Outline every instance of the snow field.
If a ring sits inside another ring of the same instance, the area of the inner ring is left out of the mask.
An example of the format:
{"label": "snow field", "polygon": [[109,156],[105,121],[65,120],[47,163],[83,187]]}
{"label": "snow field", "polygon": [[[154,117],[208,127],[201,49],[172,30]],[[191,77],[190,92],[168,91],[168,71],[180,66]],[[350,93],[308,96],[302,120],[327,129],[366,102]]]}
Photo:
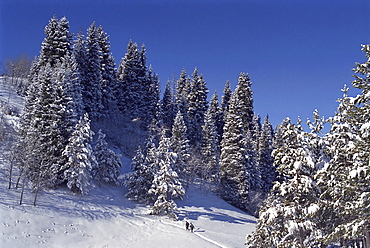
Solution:
{"label": "snow field", "polygon": [[[73,195],[68,189],[63,189],[44,191],[40,193],[37,207],[32,206],[33,195],[27,188],[23,205],[18,204],[20,189],[6,189],[6,179],[5,166],[3,163],[0,168],[0,219],[0,247],[43,247],[131,247],[135,248],[154,247],[242,247],[245,240],[245,235],[253,231],[255,226],[255,219],[230,205],[212,194],[201,191],[191,187],[183,201],[178,201],[179,211],[179,221],[174,221],[164,216],[158,216],[148,215],[150,210],[148,206],[133,203],[124,198],[125,189],[121,187],[104,186],[94,188],[89,195],[83,196]],[[184,219],[193,222],[195,226],[194,234],[185,230]]]}

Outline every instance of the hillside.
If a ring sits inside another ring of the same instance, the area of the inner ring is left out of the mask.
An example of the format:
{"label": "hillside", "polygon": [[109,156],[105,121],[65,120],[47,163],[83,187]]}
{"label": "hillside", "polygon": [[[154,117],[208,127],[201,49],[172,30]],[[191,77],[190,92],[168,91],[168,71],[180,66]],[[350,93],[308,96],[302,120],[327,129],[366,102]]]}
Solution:
{"label": "hillside", "polygon": [[[132,203],[124,197],[125,188],[109,186],[96,187],[86,196],[73,195],[68,189],[61,189],[44,191],[40,193],[36,207],[32,205],[33,201],[33,195],[27,187],[25,193],[24,204],[19,206],[20,189],[7,190],[8,163],[2,151],[0,158],[0,247],[57,247],[178,247],[242,247],[245,240],[245,235],[253,231],[255,226],[255,218],[235,208],[214,195],[191,187],[183,200],[177,202],[179,209],[179,221],[174,221],[165,217],[148,215],[149,207],[144,205]],[[9,108],[19,112],[23,99],[10,92],[0,83],[0,99]],[[9,110],[4,117],[10,127],[16,122],[16,114]],[[185,218],[195,224],[195,232],[191,233],[185,230]],[[124,167],[122,171],[127,171],[130,166],[130,159],[122,157]],[[1,143],[3,150],[7,144],[7,140],[2,139]]]}

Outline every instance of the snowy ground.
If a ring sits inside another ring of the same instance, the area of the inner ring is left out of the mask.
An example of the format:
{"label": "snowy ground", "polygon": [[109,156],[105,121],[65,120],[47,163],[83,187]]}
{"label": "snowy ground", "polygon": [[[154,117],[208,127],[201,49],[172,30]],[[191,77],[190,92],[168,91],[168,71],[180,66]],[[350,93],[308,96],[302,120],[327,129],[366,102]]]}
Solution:
{"label": "snowy ground", "polygon": [[[180,212],[178,221],[174,221],[164,217],[147,215],[150,209],[146,206],[132,203],[123,197],[124,191],[122,187],[103,186],[94,188],[87,196],[75,196],[65,189],[52,190],[40,193],[37,207],[32,206],[33,193],[26,191],[25,205],[18,205],[20,190],[7,190],[4,171],[3,167],[0,171],[1,180],[0,185],[0,247],[54,247],[172,247],[243,247],[246,234],[252,232],[255,226],[255,218],[254,218],[231,206],[212,194],[207,194],[193,188],[189,190],[185,199],[178,202]],[[195,224],[194,234],[184,230],[184,217]]]}
{"label": "snowy ground", "polygon": [[[103,186],[94,188],[87,196],[75,196],[67,188],[40,192],[36,208],[33,204],[33,195],[27,188],[25,193],[24,204],[19,206],[20,189],[7,190],[7,161],[0,155],[0,248],[33,247],[84,247],[127,247],[134,248],[159,247],[163,248],[186,247],[198,248],[205,247],[243,247],[245,235],[252,232],[255,227],[255,218],[233,207],[214,195],[194,188],[189,189],[183,201],[178,201],[179,211],[179,221],[174,221],[164,217],[148,215],[149,207],[144,205],[135,204],[129,201],[124,196],[126,190],[122,187]],[[22,99],[14,94],[9,95],[7,88],[0,85],[0,100],[7,102],[13,107],[20,108],[22,104]],[[196,232],[192,233],[185,230],[184,219],[194,223]],[[130,161],[126,158],[122,158],[125,166],[124,171],[128,171]],[[14,117],[8,116],[7,121],[17,121]]]}

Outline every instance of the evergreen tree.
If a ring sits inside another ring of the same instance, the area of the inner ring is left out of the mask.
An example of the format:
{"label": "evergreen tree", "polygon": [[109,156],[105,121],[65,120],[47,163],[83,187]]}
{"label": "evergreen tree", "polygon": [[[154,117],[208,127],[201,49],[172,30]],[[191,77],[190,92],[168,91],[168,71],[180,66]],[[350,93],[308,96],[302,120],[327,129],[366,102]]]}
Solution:
{"label": "evergreen tree", "polygon": [[[370,190],[368,185],[369,173],[369,109],[369,76],[370,52],[369,45],[364,45],[363,50],[366,55],[367,61],[361,64],[357,62],[355,70],[356,75],[352,85],[360,90],[360,94],[355,97],[347,97],[348,87],[343,88],[344,94],[343,98],[339,99],[339,106],[336,114],[331,121],[331,128],[328,138],[328,149],[331,155],[330,162],[319,173],[318,181],[322,189],[321,200],[321,210],[318,214],[320,217],[325,243],[329,243],[351,239],[352,237],[362,235],[365,231],[367,232],[369,217],[369,194]],[[329,219],[333,225],[329,226],[324,220]]]}
{"label": "evergreen tree", "polygon": [[245,166],[247,163],[247,156],[245,144],[245,134],[242,120],[239,114],[239,110],[238,101],[239,103],[238,95],[234,93],[230,100],[229,109],[225,116],[225,123],[223,137],[221,144],[220,167],[220,195],[227,201],[243,209],[246,209],[249,199],[250,181],[251,175],[248,174]]}
{"label": "evergreen tree", "polygon": [[161,110],[162,118],[161,118],[163,122],[164,128],[170,129],[173,125],[176,113],[175,110],[176,106],[174,101],[174,97],[172,91],[170,81],[168,81],[166,85],[162,100],[161,101]]}
{"label": "evergreen tree", "polygon": [[[133,43],[130,39],[127,49],[127,52],[121,61],[117,72],[118,82],[117,97],[119,109],[125,114],[127,118],[131,120],[136,119],[138,120],[146,115],[143,110],[147,104],[148,95],[153,92],[150,86],[151,82],[147,78],[146,54],[145,46],[139,51],[137,43]],[[151,121],[143,120],[144,125],[148,125]]]}
{"label": "evergreen tree", "polygon": [[142,110],[143,116],[142,118],[145,126],[148,126],[151,122],[153,120],[159,120],[160,116],[160,90],[159,79],[157,74],[153,72],[153,70],[151,66],[150,65],[146,75],[146,85],[144,93],[145,95],[143,102],[144,100],[144,106],[142,106]]}
{"label": "evergreen tree", "polygon": [[228,109],[229,104],[232,94],[231,86],[230,85],[230,81],[228,80],[225,85],[223,92],[222,100],[221,104],[222,112],[225,113],[229,110]]}
{"label": "evergreen tree", "polygon": [[244,130],[250,130],[253,137],[254,137],[253,122],[254,113],[253,106],[253,93],[251,89],[252,84],[250,80],[249,75],[246,73],[240,73],[238,80],[238,83],[235,92],[235,94],[237,94],[239,101],[239,109],[240,113],[244,126]]}
{"label": "evergreen tree", "polygon": [[171,138],[171,148],[176,155],[175,161],[173,165],[173,169],[179,176],[179,177],[187,182],[189,181],[190,174],[193,173],[190,162],[190,156],[191,156],[190,152],[189,141],[187,137],[187,130],[182,113],[179,110],[174,120],[174,123],[172,127]]}
{"label": "evergreen tree", "polygon": [[97,28],[97,36],[98,34],[97,40],[99,45],[100,51],[100,62],[101,76],[102,98],[102,104],[104,108],[104,113],[106,116],[109,112],[110,104],[114,99],[114,95],[113,93],[115,89],[116,85],[116,77],[115,79],[116,74],[114,58],[111,52],[110,46],[109,35],[103,31],[102,25]]}
{"label": "evergreen tree", "polygon": [[217,93],[215,92],[211,97],[209,105],[207,112],[211,121],[215,127],[216,137],[216,143],[219,154],[219,145],[221,141],[223,132],[224,120],[222,109],[219,104]]}
{"label": "evergreen tree", "polygon": [[59,62],[61,62],[61,58],[68,54],[71,50],[71,43],[72,35],[69,30],[69,23],[65,16],[59,20],[56,18],[55,14],[51,19],[46,27],[45,26],[44,32],[46,36],[42,42],[40,54],[38,60],[40,66],[44,66],[49,63],[52,68]]}
{"label": "evergreen tree", "polygon": [[96,161],[91,147],[89,143],[91,140],[93,132],[90,129],[90,121],[86,113],[79,121],[76,125],[75,129],[69,141],[68,145],[64,149],[63,153],[68,159],[66,167],[68,168],[64,173],[67,183],[67,187],[73,192],[77,194],[87,194],[92,186],[91,185],[91,173],[92,169],[96,166]]}
{"label": "evergreen tree", "polygon": [[245,145],[245,154],[246,158],[245,163],[245,169],[249,177],[250,190],[256,191],[260,191],[262,187],[263,183],[261,179],[261,175],[258,166],[257,162],[258,156],[257,152],[256,145],[252,136],[252,132],[248,129],[244,135],[245,137],[244,143],[245,141],[244,147]]}
{"label": "evergreen tree", "polygon": [[94,169],[94,178],[98,181],[100,186],[102,181],[116,185],[119,185],[119,181],[118,178],[120,174],[120,167],[122,167],[120,160],[120,158],[115,152],[108,148],[108,144],[105,139],[105,135],[100,129],[98,133],[98,138],[95,146],[93,152],[97,165]]}
{"label": "evergreen tree", "polygon": [[178,176],[176,172],[172,170],[176,155],[170,148],[170,139],[165,137],[163,132],[157,152],[158,156],[158,165],[159,169],[154,176],[153,183],[151,188],[150,193],[156,196],[156,200],[152,208],[151,214],[162,215],[162,214],[170,216],[172,218],[177,219],[175,212],[176,204],[172,199],[181,198],[186,193],[180,182]]}
{"label": "evergreen tree", "polygon": [[86,77],[83,83],[83,96],[85,111],[89,114],[90,118],[95,119],[99,118],[101,116],[103,108],[102,101],[102,87],[101,82],[102,82],[101,59],[101,50],[99,44],[99,35],[98,30],[94,22],[89,27],[87,32],[86,53]]}
{"label": "evergreen tree", "polygon": [[198,71],[196,67],[192,75],[192,79],[191,88],[188,97],[188,115],[189,121],[188,128],[190,143],[194,147],[198,146],[198,145],[201,140],[202,131],[202,127],[204,124],[204,117],[208,107],[207,96],[208,90],[205,82],[202,75],[198,75]]}
{"label": "evergreen tree", "polygon": [[[190,93],[191,85],[191,83],[184,68],[183,68],[181,72],[180,76],[177,82],[176,95],[176,102],[177,108],[183,115],[187,114],[189,102],[188,101],[188,97]],[[187,119],[189,118],[184,118],[186,125],[187,123]]]}
{"label": "evergreen tree", "polygon": [[291,124],[287,118],[281,127],[283,131],[283,137],[285,145],[274,150],[275,161],[275,165],[284,178],[281,182],[275,182],[272,193],[265,203],[265,207],[261,209],[260,216],[255,232],[247,238],[248,247],[311,247],[317,245],[315,238],[320,235],[316,220],[313,216],[318,208],[318,202],[319,190],[316,185],[313,177],[321,163],[320,158],[316,156],[307,138],[307,133],[303,132],[299,122],[298,125]]}
{"label": "evergreen tree", "polygon": [[128,189],[126,196],[128,199],[140,202],[147,203],[152,203],[155,201],[153,196],[150,191],[154,177],[154,175],[158,170],[158,165],[157,158],[156,147],[152,139],[149,137],[146,143],[144,151],[139,147],[133,159],[133,165],[132,172],[128,174],[126,178],[125,183]]}
{"label": "evergreen tree", "polygon": [[219,152],[217,126],[216,127],[217,112],[215,112],[215,108],[219,106],[214,99],[214,94],[212,99],[211,97],[211,103],[205,116],[205,121],[202,132],[201,149],[201,157],[202,165],[197,168],[198,174],[203,181],[209,182],[218,183],[219,161]]}
{"label": "evergreen tree", "polygon": [[276,170],[273,164],[274,160],[272,156],[273,146],[273,140],[274,136],[273,129],[268,116],[266,116],[263,123],[260,137],[259,137],[258,160],[258,167],[261,175],[261,179],[263,184],[262,186],[262,190],[267,193],[272,189],[273,183],[276,179]]}

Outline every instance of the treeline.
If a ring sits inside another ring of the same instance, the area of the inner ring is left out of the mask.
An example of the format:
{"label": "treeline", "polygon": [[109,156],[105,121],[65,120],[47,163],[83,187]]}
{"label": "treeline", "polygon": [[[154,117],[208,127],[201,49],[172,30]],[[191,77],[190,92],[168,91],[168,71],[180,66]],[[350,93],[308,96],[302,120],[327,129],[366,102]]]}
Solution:
{"label": "treeline", "polygon": [[190,184],[196,182],[201,186],[218,193],[227,201],[247,211],[254,212],[256,207],[251,204],[255,195],[268,193],[276,176],[271,154],[274,140],[274,131],[267,116],[262,123],[260,117],[254,114],[252,84],[248,74],[240,73],[235,91],[230,88],[230,82],[226,82],[221,102],[215,92],[208,102],[208,90],[205,80],[196,67],[190,76],[184,68],[176,82],[168,82],[161,98],[158,75],[146,63],[146,50],[144,44],[139,48],[136,42],[129,41],[126,53],[117,67],[110,49],[109,36],[93,22],[87,30],[86,36],[81,32],[74,35],[70,32],[68,20],[64,17],[59,20],[54,16],[45,28],[45,37],[41,46],[40,54],[32,64],[25,89],[25,105],[21,118],[10,171],[16,168],[19,173],[10,176],[9,188],[15,178],[19,187],[29,182],[35,194],[35,204],[38,191],[44,188],[53,188],[65,185],[76,193],[87,194],[93,179],[118,184],[120,162],[116,154],[108,148],[103,131],[115,135],[110,129],[102,125],[97,144],[92,148],[93,133],[91,126],[114,119],[113,123],[120,122],[140,130],[147,138],[141,144],[133,160],[133,171],[125,177],[124,183],[128,186],[128,198],[153,204],[153,214],[165,213],[173,216],[174,204],[173,199],[182,197]]}

